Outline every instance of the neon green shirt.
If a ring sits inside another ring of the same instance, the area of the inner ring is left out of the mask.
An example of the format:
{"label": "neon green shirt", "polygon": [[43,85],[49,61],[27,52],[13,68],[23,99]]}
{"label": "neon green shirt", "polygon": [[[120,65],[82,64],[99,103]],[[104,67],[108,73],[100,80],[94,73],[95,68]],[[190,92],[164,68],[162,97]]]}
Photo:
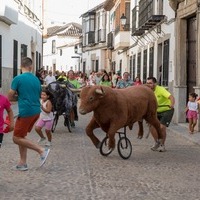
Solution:
{"label": "neon green shirt", "polygon": [[77,89],[80,88],[80,84],[76,79],[72,80],[68,80],[70,79],[67,80]]}
{"label": "neon green shirt", "polygon": [[170,108],[171,102],[169,98],[170,94],[171,95],[164,87],[160,86],[157,85],[154,91],[154,93],[156,97],[158,105],[157,112],[162,112],[172,109]]}
{"label": "neon green shirt", "polygon": [[100,85],[105,86],[111,87],[112,86],[111,81],[100,81]]}

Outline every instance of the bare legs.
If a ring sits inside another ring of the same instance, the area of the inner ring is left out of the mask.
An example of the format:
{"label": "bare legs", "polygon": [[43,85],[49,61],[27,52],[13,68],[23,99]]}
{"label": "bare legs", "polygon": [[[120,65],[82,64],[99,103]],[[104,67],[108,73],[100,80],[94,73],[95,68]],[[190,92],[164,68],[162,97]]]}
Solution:
{"label": "bare legs", "polygon": [[19,165],[23,165],[26,164],[27,158],[27,149],[31,149],[37,152],[42,156],[44,152],[44,149],[37,144],[34,143],[29,140],[30,139],[19,137],[13,136],[13,142],[19,146],[20,158]]}
{"label": "bare legs", "polygon": [[[35,129],[35,130],[41,138],[45,139],[45,137],[42,131],[42,127],[40,127],[36,126]],[[51,142],[52,138],[51,130],[46,130],[45,128],[46,135],[49,142]]]}
{"label": "bare legs", "polygon": [[189,124],[189,128],[190,134],[193,134],[194,133],[194,129],[197,123],[197,119],[191,119],[193,118],[189,119],[188,118]]}
{"label": "bare legs", "polygon": [[[162,144],[164,145],[165,144],[166,136],[166,126],[162,124],[160,124],[160,127],[163,140],[162,138],[161,143]],[[158,135],[156,129],[152,126],[151,125],[150,130],[152,135],[155,141],[158,141]]]}

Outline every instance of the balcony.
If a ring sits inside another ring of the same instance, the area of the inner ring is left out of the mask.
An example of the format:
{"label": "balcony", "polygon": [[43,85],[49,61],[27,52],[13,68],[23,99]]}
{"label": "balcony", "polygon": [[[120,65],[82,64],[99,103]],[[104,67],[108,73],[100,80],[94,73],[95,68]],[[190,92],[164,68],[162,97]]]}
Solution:
{"label": "balcony", "polygon": [[0,0],[0,21],[2,21],[9,25],[13,24],[17,24],[18,22],[18,4],[13,2],[14,1],[10,0],[4,1]]}
{"label": "balcony", "polygon": [[117,35],[115,35],[114,44],[114,49],[117,50],[121,50],[129,46],[130,46],[130,32],[128,31],[119,31]]}
{"label": "balcony", "polygon": [[[147,31],[156,26],[162,21],[164,20],[165,16],[166,15],[161,15],[154,12],[154,3],[156,3],[152,0],[147,1],[145,0],[141,0],[139,4],[139,9],[137,12],[136,6],[132,11],[132,36],[140,36],[142,35]],[[138,27],[136,23],[137,21],[137,13],[139,10],[139,12]]]}

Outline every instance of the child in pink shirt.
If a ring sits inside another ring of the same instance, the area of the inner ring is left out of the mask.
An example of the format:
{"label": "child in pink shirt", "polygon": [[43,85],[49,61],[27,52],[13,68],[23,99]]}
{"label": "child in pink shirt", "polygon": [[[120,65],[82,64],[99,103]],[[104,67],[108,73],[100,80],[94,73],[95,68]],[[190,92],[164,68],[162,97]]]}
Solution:
{"label": "child in pink shirt", "polygon": [[13,130],[14,128],[14,121],[13,112],[11,108],[11,104],[7,97],[1,94],[0,95],[0,147],[1,149],[2,140],[3,142],[4,130],[4,110],[8,111],[7,112],[8,117],[7,120],[7,122],[9,118],[9,123],[7,123],[8,127],[8,130],[9,132]]}

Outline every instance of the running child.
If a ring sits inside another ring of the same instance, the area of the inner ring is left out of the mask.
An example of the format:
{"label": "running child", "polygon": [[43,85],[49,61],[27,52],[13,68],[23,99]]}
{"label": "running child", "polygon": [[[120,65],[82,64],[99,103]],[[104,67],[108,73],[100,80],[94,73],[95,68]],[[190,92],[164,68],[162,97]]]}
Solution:
{"label": "running child", "polygon": [[[53,115],[52,108],[53,106],[51,100],[51,94],[48,90],[44,89],[41,93],[41,101],[40,99],[41,107],[41,111],[40,116],[37,122],[35,127],[35,131],[37,132],[40,137],[40,138],[38,141],[38,143],[40,143],[46,140],[46,138],[47,136],[47,140],[48,140],[45,145],[46,146],[50,147],[51,145],[52,137],[51,130],[53,122]],[[42,131],[42,128],[45,127],[45,129],[46,137],[44,135]]]}

